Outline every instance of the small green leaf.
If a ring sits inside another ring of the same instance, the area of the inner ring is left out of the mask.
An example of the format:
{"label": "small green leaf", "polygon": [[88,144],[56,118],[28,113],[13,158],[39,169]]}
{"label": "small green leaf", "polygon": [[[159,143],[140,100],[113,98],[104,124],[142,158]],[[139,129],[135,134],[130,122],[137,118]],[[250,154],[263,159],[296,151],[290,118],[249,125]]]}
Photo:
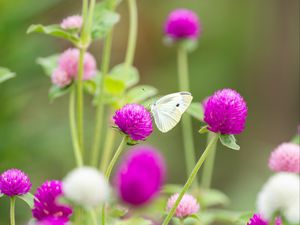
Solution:
{"label": "small green leaf", "polygon": [[122,95],[124,93],[125,89],[125,85],[123,81],[121,80],[116,79],[110,76],[106,76],[104,82],[105,91],[106,93],[114,96],[118,95]]}
{"label": "small green leaf", "polygon": [[4,196],[2,195],[4,194],[0,193],[0,198]]}
{"label": "small green leaf", "polygon": [[208,127],[209,126],[203,126],[203,128],[202,126],[198,132],[201,134],[204,134],[208,132],[209,132]]}
{"label": "small green leaf", "polygon": [[291,141],[292,143],[297,144],[299,145],[300,143],[300,135],[298,134],[294,136]]}
{"label": "small green leaf", "polygon": [[34,196],[30,193],[26,193],[28,194],[17,196],[17,197],[22,200],[31,208],[33,208],[34,204]]}
{"label": "small green leaf", "polygon": [[158,93],[158,90],[155,88],[151,86],[147,85],[139,85],[129,90],[126,97],[126,102],[131,103],[140,103],[154,96]]}
{"label": "small green leaf", "polygon": [[2,67],[0,67],[0,83],[4,82],[5,81],[14,77],[15,77],[15,73],[14,73],[7,69]]}
{"label": "small green leaf", "polygon": [[38,25],[32,25],[28,28],[27,33],[27,34],[34,33],[41,33],[46,34],[51,36],[60,38],[71,41],[72,43],[76,45],[79,41],[79,37],[74,33],[73,32],[62,29],[59,25],[54,25],[44,26],[40,24],[36,24]]}
{"label": "small green leaf", "polygon": [[113,27],[116,23],[118,23],[120,19],[120,15],[117,13],[113,11],[107,9],[105,2],[100,2],[102,3],[98,3],[95,7],[95,10],[93,22],[92,36],[93,40],[105,37]]}
{"label": "small green leaf", "polygon": [[220,135],[219,137],[222,144],[227,147],[234,150],[240,150],[240,146],[238,144],[237,146],[236,140],[234,136],[235,135]]}
{"label": "small green leaf", "polygon": [[53,100],[66,94],[69,92],[72,85],[66,86],[68,87],[61,88],[55,85],[52,85],[49,91],[49,97],[52,102]]}
{"label": "small green leaf", "polygon": [[198,46],[198,42],[196,40],[190,39],[185,39],[187,40],[183,40],[180,44],[184,46],[183,47],[189,52],[193,52],[192,51],[196,50],[196,49]]}
{"label": "small green leaf", "polygon": [[197,102],[193,102],[193,104],[192,102],[187,110],[187,113],[196,119],[200,121],[203,121],[203,109],[201,104]]}
{"label": "small green leaf", "polygon": [[97,85],[95,81],[96,80],[85,80],[83,86],[84,84],[84,90],[89,94],[94,95],[96,92]]}
{"label": "small green leaf", "polygon": [[137,217],[133,217],[128,219],[116,221],[117,222],[113,224],[115,225],[150,225],[153,223],[149,220],[148,220],[141,218]]}
{"label": "small green leaf", "polygon": [[214,206],[221,205],[225,206],[229,204],[230,201],[228,197],[222,192],[218,190],[215,190],[212,189],[208,190],[203,190],[201,193],[199,198],[200,198],[201,205],[202,205],[207,208],[208,207]]}
{"label": "small green leaf", "polygon": [[194,214],[190,215],[186,218],[192,218],[196,220],[201,221],[198,215],[197,214]]}
{"label": "small green leaf", "polygon": [[53,72],[58,65],[58,61],[59,55],[57,54],[46,57],[41,57],[37,59],[37,65],[38,63],[42,67],[44,71],[47,76],[51,76],[53,73]]}
{"label": "small green leaf", "polygon": [[132,138],[127,138],[127,145],[133,146],[138,144],[140,142],[130,139]]}
{"label": "small green leaf", "polygon": [[247,224],[254,214],[254,212],[245,212],[247,213],[243,213],[235,222],[236,225],[243,225]]}
{"label": "small green leaf", "polygon": [[181,192],[181,191],[183,187],[183,186],[175,184],[168,184],[164,186],[162,192],[166,194],[172,194]]}
{"label": "small green leaf", "polygon": [[124,216],[128,213],[128,209],[121,207],[116,206],[118,207],[113,207],[110,213],[110,216],[115,218],[119,218]]}
{"label": "small green leaf", "polygon": [[130,66],[128,67],[123,64],[119,64],[112,69],[110,73],[110,76],[116,79],[120,80],[124,82],[126,87],[131,87],[138,83],[139,81],[139,75],[138,70],[134,67]]}

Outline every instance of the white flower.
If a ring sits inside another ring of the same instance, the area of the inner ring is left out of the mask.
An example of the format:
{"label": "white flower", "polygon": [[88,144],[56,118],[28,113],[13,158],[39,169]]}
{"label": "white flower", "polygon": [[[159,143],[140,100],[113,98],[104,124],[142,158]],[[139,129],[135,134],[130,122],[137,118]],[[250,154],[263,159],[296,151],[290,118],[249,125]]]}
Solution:
{"label": "white flower", "polygon": [[109,186],[104,176],[99,171],[94,168],[90,167],[81,167],[76,169],[75,169],[68,174],[63,181],[63,191],[65,196],[70,200],[78,204],[87,208],[92,208],[98,206],[108,200],[109,194]]}
{"label": "white flower", "polygon": [[270,178],[263,187],[261,191],[258,196],[257,202],[257,206],[258,210],[264,218],[268,219],[272,219],[274,212],[280,211],[286,218],[290,223],[299,223],[299,206],[300,202],[299,185],[300,180],[298,175],[294,174],[286,173],[277,173]]}

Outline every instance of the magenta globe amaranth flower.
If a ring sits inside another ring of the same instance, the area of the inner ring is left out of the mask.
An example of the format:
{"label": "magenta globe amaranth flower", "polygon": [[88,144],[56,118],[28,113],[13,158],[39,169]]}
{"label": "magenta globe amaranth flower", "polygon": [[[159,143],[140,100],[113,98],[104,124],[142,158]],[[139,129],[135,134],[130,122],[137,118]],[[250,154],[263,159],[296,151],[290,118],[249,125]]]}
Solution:
{"label": "magenta globe amaranth flower", "polygon": [[247,224],[248,225],[267,225],[269,224],[268,221],[262,218],[261,215],[257,214],[254,214],[253,216]]}
{"label": "magenta globe amaranth flower", "polygon": [[[197,201],[192,195],[186,194],[185,194],[177,207],[175,212],[175,216],[179,218],[183,218],[189,216],[198,212],[200,208],[200,206]],[[170,211],[174,205],[177,200],[179,196],[178,192],[169,198],[167,205],[167,211]]]}
{"label": "magenta globe amaranth flower", "polygon": [[25,173],[20,170],[16,169],[10,169],[1,174],[0,179],[0,193],[1,193],[10,197],[15,196],[27,194],[30,190],[32,185],[29,178]]}
{"label": "magenta globe amaranth flower", "polygon": [[158,193],[164,181],[166,172],[166,168],[164,160],[160,153],[156,150],[151,147],[144,146],[140,146],[132,149],[124,156],[119,167],[118,168],[115,177],[115,182],[117,191],[122,201],[128,204],[135,206],[139,206],[147,203],[153,199]]}
{"label": "magenta globe amaranth flower", "polygon": [[34,208],[32,210],[33,217],[37,219],[38,221],[42,221],[50,218],[60,220],[65,222],[69,221],[69,218],[72,213],[72,209],[68,206],[64,205],[58,203],[58,198],[62,196],[63,195],[62,188],[62,181],[53,180],[51,181],[47,181],[40,186],[37,190],[35,194],[34,204]]}
{"label": "magenta globe amaranth flower", "polygon": [[116,111],[114,116],[113,118],[115,123],[121,131],[127,135],[133,140],[135,141],[144,140],[152,133],[153,129],[151,115],[144,106],[137,104],[127,104],[122,108]]}
{"label": "magenta globe amaranth flower", "polygon": [[199,19],[196,13],[190,10],[186,9],[176,9],[169,14],[167,19],[165,23],[164,31],[167,36],[168,37],[175,40],[186,39],[196,39],[199,37],[201,30],[201,26],[199,20]]}
{"label": "magenta globe amaranth flower", "polygon": [[39,221],[35,224],[38,225],[66,225],[69,223],[64,219],[63,219],[52,217],[50,217],[48,218],[41,220],[43,221]]}
{"label": "magenta globe amaranth flower", "polygon": [[211,96],[207,100],[205,104],[204,113],[204,120],[208,125],[208,129],[213,132],[217,133],[226,134],[240,134],[244,130],[247,116],[247,107],[246,103],[243,98],[239,93],[234,90],[230,89],[223,89],[216,92]]}
{"label": "magenta globe amaranth flower", "polygon": [[271,153],[271,155],[269,159],[269,168],[275,172],[284,172],[299,173],[300,171],[300,146],[296,144],[292,143],[284,143],[280,145]]}

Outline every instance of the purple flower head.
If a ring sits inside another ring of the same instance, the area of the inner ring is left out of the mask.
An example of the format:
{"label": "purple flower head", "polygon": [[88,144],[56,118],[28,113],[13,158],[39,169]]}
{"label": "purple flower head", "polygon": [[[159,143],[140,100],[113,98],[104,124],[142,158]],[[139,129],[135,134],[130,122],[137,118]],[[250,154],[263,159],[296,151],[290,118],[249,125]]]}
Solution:
{"label": "purple flower head", "polygon": [[273,225],[283,225],[281,217],[277,217],[276,219],[275,217],[275,224]]}
{"label": "purple flower head", "polygon": [[139,206],[147,203],[153,199],[159,191],[164,181],[166,173],[166,169],[165,162],[163,158],[159,152],[151,147],[144,146],[140,146],[132,149],[124,156],[120,165],[117,170],[115,177],[115,182],[118,193],[123,202],[135,206]]}
{"label": "purple flower head", "polygon": [[[175,216],[179,218],[183,218],[189,216],[198,212],[200,208],[200,206],[197,201],[192,195],[186,194],[185,194],[177,207],[175,212]],[[168,199],[167,207],[167,211],[170,211],[176,202],[179,196],[179,194],[177,193],[173,195]]]}
{"label": "purple flower head", "polygon": [[176,9],[169,14],[167,19],[165,23],[164,31],[166,35],[172,39],[176,40],[185,39],[197,39],[201,32],[201,26],[197,14],[190,10],[186,9]]}
{"label": "purple flower head", "polygon": [[127,104],[122,108],[116,111],[114,116],[113,118],[115,123],[119,128],[122,132],[129,136],[131,139],[135,141],[144,140],[152,133],[153,129],[151,115],[144,106],[137,104]]}
{"label": "purple flower head", "polygon": [[81,29],[83,22],[83,20],[81,16],[79,15],[72,15],[74,16],[70,16],[66,18],[64,18],[60,25],[62,29],[68,30],[79,29],[77,30]]}
{"label": "purple flower head", "polygon": [[248,225],[267,225],[269,224],[268,221],[267,221],[261,217],[262,216],[258,214],[254,214],[253,216],[247,224]]}
{"label": "purple flower head", "polygon": [[27,194],[30,190],[32,185],[29,178],[25,173],[20,170],[16,169],[10,169],[1,174],[0,179],[0,193],[2,193],[10,197],[14,196]]}
{"label": "purple flower head", "polygon": [[269,167],[272,171],[277,172],[283,172],[300,173],[300,149],[299,145],[292,143],[284,143],[280,145],[271,153],[271,155],[269,159]]}
{"label": "purple flower head", "polygon": [[53,219],[62,220],[66,223],[69,219],[69,217],[72,213],[72,209],[68,206],[60,204],[57,201],[59,197],[63,195],[62,188],[62,183],[63,182],[54,180],[52,181],[47,181],[40,186],[37,190],[35,194],[34,207],[32,211],[33,215],[33,217],[40,221],[51,218]]}
{"label": "purple flower head", "polygon": [[247,116],[247,107],[246,103],[241,95],[237,92],[231,89],[223,89],[216,92],[211,96],[208,99],[205,104],[204,113],[204,120],[208,125],[208,129],[213,132],[224,134],[240,134],[244,130]]}
{"label": "purple flower head", "polygon": [[50,218],[43,219],[43,220],[38,222],[36,225],[66,225],[67,223],[65,219],[63,219],[52,217],[48,217]]}

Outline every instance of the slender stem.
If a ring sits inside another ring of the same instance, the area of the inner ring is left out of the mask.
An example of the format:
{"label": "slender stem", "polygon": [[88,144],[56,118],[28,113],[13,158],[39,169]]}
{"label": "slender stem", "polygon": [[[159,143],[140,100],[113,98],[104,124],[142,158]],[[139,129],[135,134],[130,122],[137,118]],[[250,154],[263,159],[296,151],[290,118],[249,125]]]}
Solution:
{"label": "slender stem", "polygon": [[[118,148],[109,164],[105,174],[106,179],[109,181],[111,174],[112,171],[117,161],[122,153],[127,142],[127,136],[124,135],[124,136]],[[102,225],[105,225],[106,221],[106,204],[104,204],[102,210]]]}
{"label": "slender stem", "polygon": [[103,151],[103,153],[100,166],[100,170],[105,172],[108,165],[109,160],[110,161],[112,153],[112,151],[114,144],[116,136],[116,132],[112,129],[108,129],[105,143]]}
{"label": "slender stem", "polygon": [[10,219],[11,225],[15,225],[15,198],[14,196],[10,198]]}
{"label": "slender stem", "polygon": [[203,163],[213,148],[218,139],[218,135],[216,133],[209,143],[201,156],[198,161],[191,173],[181,192],[178,197],[175,203],[170,211],[162,224],[163,225],[168,225],[174,214],[178,206],[184,195],[188,190],[192,184],[197,174]]}
{"label": "slender stem", "polygon": [[127,68],[127,70],[129,66],[133,64],[134,56],[136,47],[138,28],[138,17],[136,0],[128,0],[129,18],[129,34],[125,59],[125,65]]}
{"label": "slender stem", "polygon": [[82,152],[81,152],[78,138],[76,126],[75,111],[75,92],[73,88],[71,88],[69,104],[69,111],[70,125],[71,135],[73,146],[74,154],[76,161],[77,166],[81,166],[83,165]]}
{"label": "slender stem", "polygon": [[[188,177],[196,163],[195,149],[194,145],[193,134],[192,121],[190,116],[186,114],[182,116],[182,128],[183,140],[185,156],[186,168],[187,175]],[[179,86],[181,91],[189,91],[189,83],[188,60],[187,51],[184,46],[180,45],[178,48],[177,58],[178,64],[178,72]],[[195,185],[199,184],[198,183],[196,178],[195,181]]]}
{"label": "slender stem", "polygon": [[92,147],[92,153],[91,164],[96,167],[99,159],[99,157],[102,129],[103,127],[104,113],[104,81],[106,76],[107,76],[109,69],[111,52],[113,31],[110,31],[105,41],[103,54],[102,67],[102,75],[98,91],[98,99],[96,111],[96,121],[94,133],[94,139]]}
{"label": "slender stem", "polygon": [[97,219],[97,215],[95,211],[96,210],[90,210],[89,212],[91,220],[93,225],[98,225]]}
{"label": "slender stem", "polygon": [[[201,187],[206,189],[210,189],[213,174],[214,164],[216,152],[217,142],[212,148],[212,150],[210,154],[204,164],[203,172],[202,177]],[[213,137],[213,136],[211,132],[209,132],[207,136],[207,142],[208,144]]]}

